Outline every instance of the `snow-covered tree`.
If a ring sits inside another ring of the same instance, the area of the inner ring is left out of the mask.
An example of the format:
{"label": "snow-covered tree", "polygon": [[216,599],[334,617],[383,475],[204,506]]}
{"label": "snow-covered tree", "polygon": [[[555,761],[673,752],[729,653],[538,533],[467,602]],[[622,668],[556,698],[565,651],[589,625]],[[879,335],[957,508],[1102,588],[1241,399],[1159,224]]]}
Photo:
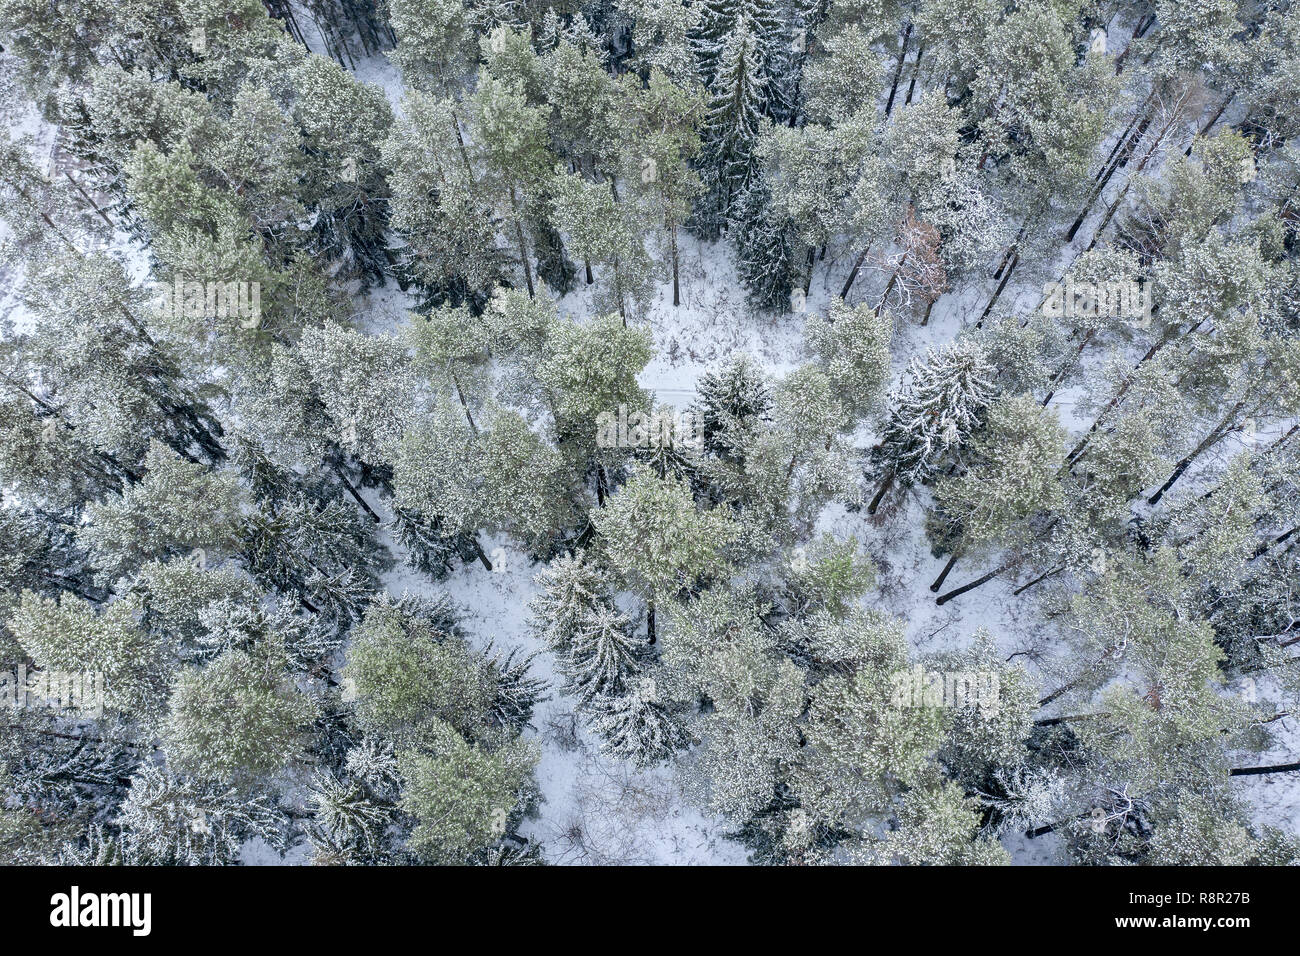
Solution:
{"label": "snow-covered tree", "polygon": [[697,580],[721,572],[726,562],[725,549],[736,533],[732,519],[721,510],[699,511],[685,483],[672,478],[659,478],[642,466],[607,501],[605,506],[592,517],[611,565],[647,600],[647,634],[649,643],[656,642],[656,603],[674,597],[679,590],[695,588]]}
{"label": "snow-covered tree", "polygon": [[754,181],[759,166],[756,150],[763,112],[765,80],[761,68],[762,54],[750,20],[738,14],[727,33],[717,61],[717,73],[706,85],[710,93],[708,108],[701,130],[702,146],[699,162],[703,191],[697,205],[694,221],[696,229],[707,238],[716,237],[733,213],[734,207]]}
{"label": "snow-covered tree", "polygon": [[909,364],[907,385],[890,396],[888,413],[879,449],[883,478],[869,509],[874,513],[885,493],[896,483],[907,484],[925,480],[947,465],[973,432],[981,426],[984,412],[994,397],[992,370],[979,346],[968,343],[958,343],[941,350],[931,349],[924,359],[916,358]]}
{"label": "snow-covered tree", "polygon": [[228,648],[206,666],[181,672],[173,688],[169,713],[163,729],[169,768],[199,779],[242,784],[280,770],[302,752],[303,732],[314,716],[314,703],[292,685],[283,648],[271,644],[255,647],[252,653]]}

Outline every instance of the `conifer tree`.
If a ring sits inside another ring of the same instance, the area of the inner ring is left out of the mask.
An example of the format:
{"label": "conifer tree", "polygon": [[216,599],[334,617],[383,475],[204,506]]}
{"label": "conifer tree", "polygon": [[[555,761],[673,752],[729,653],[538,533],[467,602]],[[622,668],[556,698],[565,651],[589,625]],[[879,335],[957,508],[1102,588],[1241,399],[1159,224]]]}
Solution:
{"label": "conifer tree", "polygon": [[869,509],[873,514],[885,493],[897,482],[907,484],[928,479],[957,452],[970,434],[982,425],[982,417],[993,396],[991,370],[979,347],[960,342],[942,351],[930,350],[925,360],[913,359],[909,366],[910,383],[892,396],[879,450],[883,467],[883,478]]}

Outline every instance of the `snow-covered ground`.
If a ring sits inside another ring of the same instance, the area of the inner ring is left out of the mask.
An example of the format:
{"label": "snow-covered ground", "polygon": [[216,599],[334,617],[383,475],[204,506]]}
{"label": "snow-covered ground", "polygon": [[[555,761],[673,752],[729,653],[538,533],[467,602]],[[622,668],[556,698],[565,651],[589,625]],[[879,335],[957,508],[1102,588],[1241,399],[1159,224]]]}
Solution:
{"label": "snow-covered ground", "polygon": [[[526,626],[537,567],[505,539],[484,540],[496,567],[489,573],[476,563],[460,567],[443,582],[433,582],[399,563],[383,580],[391,593],[447,591],[462,609],[466,630],[477,646],[538,652],[532,670],[552,684],[551,697],[537,708],[529,735],[542,752],[537,775],[543,798],[538,819],[527,822],[522,833],[542,844],[547,861],[564,864],[634,863],[743,864],[747,851],[727,836],[728,824],[690,804],[671,766],[641,772],[601,754],[576,713],[575,701],[558,691],[553,660]],[[906,620],[910,646],[924,654],[966,647],[980,629],[990,630],[1005,655],[1041,648],[1046,638],[1033,596],[1012,597],[1015,581],[999,579],[941,607],[928,587],[947,561],[933,557],[923,531],[924,491],[906,496],[892,495],[875,517],[834,506],[821,517],[818,529],[857,538],[878,564],[878,587],[862,601]],[[683,233],[680,256],[682,305],[673,307],[671,283],[660,283],[644,320],[653,333],[657,354],[641,376],[641,384],[677,408],[689,404],[699,377],[741,351],[753,355],[776,377],[803,362],[802,314],[761,315],[748,306],[725,244],[700,242]],[[987,278],[967,282],[940,297],[924,327],[915,317],[900,320],[891,343],[896,378],[912,357],[949,340],[978,319],[996,283]],[[1258,821],[1300,832],[1300,787],[1292,775],[1242,778],[1236,786],[1256,809]],[[413,302],[391,282],[356,302],[355,318],[361,327],[376,333],[399,328]],[[806,304],[808,313],[824,312],[852,263],[833,256],[818,263]],[[1014,836],[1004,841],[1017,864],[1057,863],[1058,839],[1050,835],[1036,839]],[[1043,276],[1026,269],[1002,293],[1001,306],[1028,312],[1041,300]],[[399,110],[402,90],[395,69],[381,56],[359,61],[357,77],[382,89]],[[1281,761],[1300,750],[1300,727],[1294,717],[1274,723],[1279,745],[1259,762]],[[1088,424],[1075,413],[1079,390],[1062,387],[1051,401],[1066,426],[1077,431]],[[0,275],[0,317],[23,327],[24,314],[11,295],[12,276]],[[558,303],[562,314],[592,315],[590,291],[580,283]],[[34,136],[38,154],[48,154],[54,133],[31,112],[16,132]],[[849,302],[877,300],[885,283],[879,273],[864,269]],[[263,844],[246,847],[245,863],[305,862],[301,847],[282,859]],[[992,568],[975,560],[961,560],[948,580],[948,588],[979,576]],[[112,246],[144,278],[145,253],[119,235]],[[1061,248],[1057,275],[1086,242],[1091,228],[1083,228],[1072,246]],[[865,428],[855,439],[864,450],[875,438]],[[1124,177],[1118,177],[1106,197],[1112,196]]]}

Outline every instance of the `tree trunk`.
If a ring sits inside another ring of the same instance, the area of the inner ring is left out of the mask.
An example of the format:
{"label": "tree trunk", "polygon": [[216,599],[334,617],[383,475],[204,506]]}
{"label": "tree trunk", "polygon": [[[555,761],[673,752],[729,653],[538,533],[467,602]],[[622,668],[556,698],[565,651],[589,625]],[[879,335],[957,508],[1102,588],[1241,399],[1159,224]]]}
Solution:
{"label": "tree trunk", "polygon": [[960,557],[960,552],[954,552],[936,579],[930,586],[930,590],[937,593]]}
{"label": "tree trunk", "polygon": [[652,594],[647,601],[647,641],[648,645],[654,645],[656,642],[656,617],[654,596]]}
{"label": "tree trunk", "polygon": [[902,270],[906,263],[909,254],[906,251],[891,275],[890,279],[874,311],[877,316],[885,305],[889,294],[895,285]]}
{"label": "tree trunk", "polygon": [[886,117],[890,115],[903,70],[909,42],[912,30],[912,24],[909,20],[904,26],[898,59],[884,113]]}
{"label": "tree trunk", "polygon": [[1148,505],[1155,506],[1167,491],[1179,480],[1193,461],[1205,451],[1214,446],[1232,431],[1231,422],[1244,405],[1244,402],[1238,402],[1225,417],[1195,449],[1178,462],[1169,478],[1153,496],[1148,499]]}
{"label": "tree trunk", "polygon": [[515,230],[528,293],[531,298],[536,297],[532,279],[527,246],[519,216],[515,187],[511,185],[509,192],[514,221]]}
{"label": "tree trunk", "polygon": [[895,474],[892,470],[882,481],[876,494],[870,504],[867,513],[874,516],[883,498],[893,484],[895,478]]}
{"label": "tree trunk", "polygon": [[1018,596],[1044,580],[1057,574],[1066,569],[1063,565],[1041,575],[1037,578],[1018,588],[1013,592],[1013,596]]}
{"label": "tree trunk", "polygon": [[341,466],[335,465],[333,469],[336,475],[349,493],[357,503],[369,516],[375,523],[379,523],[380,519],[376,513],[360,494],[348,479]]}
{"label": "tree trunk", "polygon": [[450,112],[451,114],[451,125],[455,135],[462,161],[471,182],[473,182],[474,178],[471,164],[460,127],[460,121],[454,105],[455,101],[453,99]]}
{"label": "tree trunk", "polygon": [[1019,260],[1018,252],[1012,256],[999,283],[974,328],[980,328],[985,320],[989,316],[1009,281],[1012,273]]}
{"label": "tree trunk", "polygon": [[[1065,242],[1071,242],[1084,223],[1093,206],[1103,193],[1114,173],[1126,164],[1149,126],[1151,118],[1149,115],[1136,116],[1099,173],[1097,183],[1081,211],[1065,235]],[[1137,124],[1136,133],[1132,132],[1134,124]]]}
{"label": "tree trunk", "polygon": [[1300,771],[1300,762],[1295,763],[1241,768],[1230,769],[1230,776],[1242,776],[1259,775]]}
{"label": "tree trunk", "polygon": [[918,48],[917,56],[914,65],[904,103],[905,106],[912,102],[914,92],[917,81],[920,66],[925,50],[924,44],[921,44]]}
{"label": "tree trunk", "polygon": [[1010,568],[1015,562],[1009,562],[977,579],[936,598],[936,605],[941,606],[952,599],[981,586]]}
{"label": "tree trunk", "polygon": [[493,571],[493,566],[489,559],[483,550],[478,540],[476,535],[470,537],[473,549],[477,557],[488,572]]}
{"label": "tree trunk", "polygon": [[450,369],[448,373],[454,387],[459,402],[462,406],[463,410],[472,433],[477,436],[479,432],[463,394],[462,389],[454,370]]}
{"label": "tree trunk", "polygon": [[1193,144],[1188,146],[1184,153],[1185,156],[1190,156],[1196,139],[1203,138],[1222,116],[1228,106],[1236,96],[1235,91],[1230,93],[1206,124],[1198,131],[1197,136],[1193,139]]}
{"label": "tree trunk", "polygon": [[1080,345],[1071,360],[1064,365],[1051,382],[1046,396],[1041,403],[1042,407],[1046,407],[1055,393],[1058,386],[1077,364],[1079,357],[1096,333],[1096,329],[1091,329],[1083,338]]}
{"label": "tree trunk", "polygon": [[1086,251],[1092,250],[1122,204],[1133,182],[1142,172],[1146,165],[1156,152],[1163,139],[1178,117],[1183,100],[1181,97],[1171,110],[1169,119],[1134,170],[1130,173],[1114,202],[1109,208],[1100,225],[1094,233]]}
{"label": "tree trunk", "polygon": [[1152,14],[1139,23],[1139,26],[1135,30],[1129,43],[1116,59],[1115,68],[1116,75],[1120,74],[1123,69],[1124,62],[1133,47],[1134,41],[1141,39],[1155,22],[1156,16]]}
{"label": "tree trunk", "polygon": [[111,228],[115,228],[115,225],[105,212],[99,207],[76,179],[66,170],[64,170],[64,175],[85,200],[92,208],[105,222]]}
{"label": "tree trunk", "polygon": [[[1098,415],[1089,429],[1067,457],[1066,464],[1071,465],[1077,460],[1090,440],[1092,435],[1111,411],[1117,406],[1131,386],[1134,376],[1130,374],[1109,403]],[[1134,372],[1172,341],[1180,336],[1164,337],[1153,345],[1137,364],[1134,368]],[[1194,333],[1203,323],[1199,323],[1182,335]]]}
{"label": "tree trunk", "polygon": [[866,247],[858,257],[853,266],[843,286],[839,295],[841,299],[845,298],[850,290],[869,251],[870,247]]}
{"label": "tree trunk", "polygon": [[1040,699],[1038,706],[1041,708],[1049,705],[1059,698],[1084,682],[1087,678],[1092,669],[1102,664],[1117,650],[1117,646],[1112,646],[1095,661],[1079,676],[1058,688],[1046,696]]}
{"label": "tree trunk", "polygon": [[676,225],[670,226],[670,244],[672,264],[673,292],[673,307],[680,307],[679,263],[679,259],[676,232]]}
{"label": "tree trunk", "polygon": [[1008,249],[995,275],[1001,275],[1001,279],[974,328],[980,328],[985,320],[992,311],[1001,294],[1007,285],[1012,274],[1019,261],[1019,246],[1026,232],[1029,222],[1028,216],[1018,231],[1015,241]]}

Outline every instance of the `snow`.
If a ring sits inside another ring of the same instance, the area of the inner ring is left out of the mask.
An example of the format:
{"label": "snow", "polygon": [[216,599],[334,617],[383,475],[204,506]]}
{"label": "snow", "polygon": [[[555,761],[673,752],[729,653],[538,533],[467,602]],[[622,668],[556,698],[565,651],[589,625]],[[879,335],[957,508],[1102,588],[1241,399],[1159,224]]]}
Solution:
{"label": "snow", "polygon": [[[527,604],[537,590],[534,577],[540,569],[506,539],[485,538],[484,549],[503,558],[490,573],[474,562],[457,568],[445,581],[434,582],[401,564],[386,574],[383,583],[392,594],[448,592],[462,610],[464,626],[475,646],[538,652],[533,672],[552,684],[551,698],[538,706],[526,735],[541,748],[536,774],[543,798],[537,819],[526,821],[521,833],[541,844],[547,861],[560,864],[639,863],[735,865],[745,863],[746,849],[728,837],[724,820],[692,806],[670,766],[641,771],[602,755],[569,696],[559,692],[554,660],[527,627]],[[890,495],[875,517],[834,506],[820,517],[817,530],[856,536],[878,566],[878,584],[862,603],[905,619],[907,639],[916,653],[929,654],[968,647],[979,630],[988,628],[1007,657],[1038,645],[1043,627],[1032,596],[1012,597],[1015,582],[1000,578],[941,607],[928,587],[947,561],[932,555],[922,527],[929,492]],[[680,234],[681,306],[673,307],[671,281],[660,282],[643,321],[653,333],[657,354],[640,377],[643,386],[677,409],[690,405],[698,378],[741,351],[754,355],[773,376],[785,375],[803,361],[803,315],[761,315],[748,307],[725,243],[702,241]],[[896,324],[892,348],[895,383],[910,358],[945,343],[978,319],[997,281],[976,276],[939,298],[926,325],[905,315]],[[1291,775],[1242,778],[1236,785],[1255,810],[1258,821],[1300,833],[1300,789]],[[373,335],[401,327],[412,300],[391,281],[358,301],[354,321]],[[807,300],[808,313],[823,313],[850,265],[843,257],[832,256],[818,264]],[[1032,839],[1016,834],[1003,839],[1015,863],[1040,865],[1060,862],[1061,846],[1055,834]],[[1042,299],[1042,276],[1025,268],[1003,292],[1000,307],[1024,315]],[[401,85],[396,71],[384,56],[359,60],[356,77],[383,90],[395,109],[401,109]],[[1078,385],[1060,388],[1050,402],[1072,433],[1085,429],[1091,419],[1076,412],[1083,395]],[[1277,722],[1278,744],[1257,763],[1282,762],[1300,750],[1300,727],[1293,717]],[[240,857],[248,865],[309,862],[301,843],[282,858],[264,842],[252,841]],[[558,302],[562,315],[591,316],[592,292],[578,277],[576,287]],[[12,296],[12,277],[1,276],[0,321],[8,317],[21,332],[27,318]],[[848,301],[877,301],[886,281],[877,273],[864,269]],[[142,280],[148,268],[144,251],[118,235],[111,246]],[[33,113],[23,118],[16,132],[34,134],[39,151],[47,154],[54,135]],[[958,562],[945,586],[950,588],[990,571],[993,566],[965,558]],[[1096,212],[1053,266],[1057,275],[1090,238],[1098,217]],[[865,428],[855,438],[863,450],[875,439]],[[1121,174],[1109,187],[1105,198],[1113,197],[1126,180]]]}
{"label": "snow", "polygon": [[[538,705],[526,737],[537,742],[542,751],[536,774],[543,798],[539,818],[526,822],[520,833],[541,843],[548,862],[571,864],[737,864],[745,862],[745,848],[725,838],[726,824],[687,805],[672,772],[664,767],[638,772],[622,762],[601,756],[596,739],[584,729],[573,699],[553,689],[560,684],[551,654],[543,652],[535,659],[531,672],[552,684],[551,699]],[[527,605],[537,590],[533,577],[542,569],[502,538],[483,537],[484,551],[493,555],[494,571],[488,572],[476,563],[459,568],[443,582],[434,583],[403,565],[386,574],[384,584],[392,594],[447,592],[457,603],[472,643],[481,650],[491,643],[498,652],[517,647],[528,653],[544,650],[526,626]]]}

